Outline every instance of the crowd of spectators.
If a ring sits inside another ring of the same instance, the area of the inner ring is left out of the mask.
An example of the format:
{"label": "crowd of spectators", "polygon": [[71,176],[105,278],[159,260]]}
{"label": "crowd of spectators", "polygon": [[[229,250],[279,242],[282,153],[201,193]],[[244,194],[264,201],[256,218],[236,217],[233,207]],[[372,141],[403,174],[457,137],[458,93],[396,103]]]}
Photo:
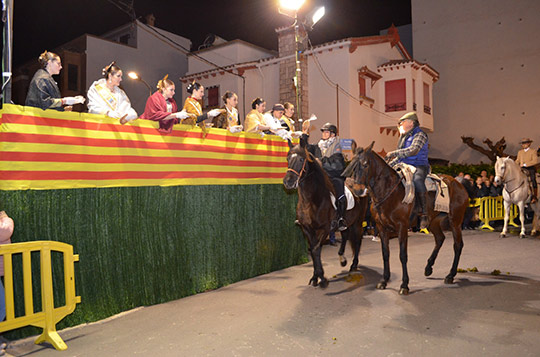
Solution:
{"label": "crowd of spectators", "polygon": [[465,174],[461,172],[454,178],[458,181],[463,184],[469,195],[469,198],[495,197],[502,195],[502,186],[497,184],[494,180],[494,175],[488,175],[486,170],[482,170],[480,175],[473,180],[470,174]]}

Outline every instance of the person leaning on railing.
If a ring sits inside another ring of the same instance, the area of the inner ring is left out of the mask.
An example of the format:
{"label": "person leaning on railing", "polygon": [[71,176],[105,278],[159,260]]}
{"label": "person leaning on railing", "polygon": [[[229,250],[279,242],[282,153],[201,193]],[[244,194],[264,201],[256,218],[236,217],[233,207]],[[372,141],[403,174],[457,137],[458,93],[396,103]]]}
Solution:
{"label": "person leaning on railing", "polygon": [[84,96],[68,97],[61,98],[61,94],[57,84],[52,77],[52,75],[58,75],[62,68],[61,59],[57,54],[46,51],[39,56],[38,60],[42,68],[38,69],[34,75],[30,83],[25,103],[26,106],[36,107],[44,110],[51,109],[62,111],[66,110],[71,112],[73,104],[82,104],[85,100]]}
{"label": "person leaning on railing", "polygon": [[213,127],[226,129],[233,133],[241,132],[243,128],[240,122],[237,108],[236,107],[238,103],[238,97],[236,93],[230,91],[226,91],[222,98],[224,105],[224,111],[213,119]]}
{"label": "person leaning on railing", "polygon": [[244,127],[246,132],[257,133],[263,134],[264,132],[269,130],[270,128],[266,123],[263,114],[266,108],[266,103],[263,98],[257,97],[252,102],[252,109],[247,115],[244,123]]}
{"label": "person leaning on railing", "polygon": [[204,96],[204,87],[199,83],[195,81],[187,85],[186,89],[190,96],[185,100],[183,110],[189,114],[191,114],[190,118],[186,119],[186,121],[192,121],[192,124],[199,124],[204,133],[206,131],[205,126],[202,122],[208,119],[212,119],[224,111],[220,109],[213,109],[207,112],[208,113],[203,113],[202,107],[200,103]]}
{"label": "person leaning on railing", "polygon": [[122,71],[114,61],[102,69],[103,78],[93,82],[88,91],[88,109],[90,113],[106,115],[112,118],[119,119],[122,125],[129,121],[136,119],[138,116],[135,110],[131,107],[131,103],[125,92],[119,86],[122,80]]}
{"label": "person leaning on railing", "polygon": [[180,120],[185,119],[190,117],[190,115],[184,111],[178,112],[178,107],[173,97],[175,93],[175,83],[169,79],[167,75],[157,83],[158,90],[147,99],[144,113],[140,116],[141,118],[160,122],[159,123],[159,131],[165,133],[171,133],[174,124],[178,124]]}

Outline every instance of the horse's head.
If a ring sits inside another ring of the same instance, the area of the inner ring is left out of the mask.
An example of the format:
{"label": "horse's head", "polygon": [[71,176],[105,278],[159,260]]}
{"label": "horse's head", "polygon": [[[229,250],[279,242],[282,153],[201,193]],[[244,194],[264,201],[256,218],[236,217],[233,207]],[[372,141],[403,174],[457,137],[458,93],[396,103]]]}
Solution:
{"label": "horse's head", "polygon": [[286,189],[296,189],[302,177],[305,175],[307,167],[307,163],[313,161],[307,149],[307,140],[302,136],[298,145],[293,145],[289,139],[288,141],[290,149],[287,156],[287,160],[288,166],[287,171],[283,179],[283,183]]}
{"label": "horse's head", "polygon": [[494,181],[499,185],[503,184],[505,180],[506,173],[508,169],[510,162],[513,163],[512,159],[508,157],[505,157],[505,158],[497,156],[497,159],[495,163],[495,176]]}
{"label": "horse's head", "polygon": [[342,174],[342,176],[349,177],[353,177],[355,184],[366,185],[372,159],[373,154],[372,150],[374,145],[374,141],[368,147],[364,148],[360,147],[361,148],[356,149],[355,154],[353,158],[347,167]]}

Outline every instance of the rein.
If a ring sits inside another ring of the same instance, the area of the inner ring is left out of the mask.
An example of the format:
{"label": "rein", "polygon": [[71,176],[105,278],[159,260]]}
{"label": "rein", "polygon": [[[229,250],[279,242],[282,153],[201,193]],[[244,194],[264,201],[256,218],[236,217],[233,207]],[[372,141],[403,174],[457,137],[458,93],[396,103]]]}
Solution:
{"label": "rein", "polygon": [[[507,184],[517,179],[515,178],[513,178],[507,181],[506,182],[505,178],[508,171],[509,170],[505,170],[503,175],[501,177],[501,181],[506,184],[505,185],[504,188],[509,195],[521,187],[527,180],[526,176],[525,179],[521,180],[521,182],[517,187],[510,191],[507,188]],[[519,171],[517,173],[519,177]],[[518,167],[518,170],[520,169]]]}
{"label": "rein", "polygon": [[372,197],[375,202],[374,203],[374,207],[377,208],[387,199],[391,196],[391,195],[397,188],[401,182],[401,180],[398,180],[396,184],[396,185],[393,186],[392,190],[391,190],[380,200],[375,200],[375,196],[373,195]]}
{"label": "rein", "polygon": [[[505,184],[505,188],[504,188],[508,194],[510,194],[517,190],[518,189],[524,184],[525,180],[522,180],[520,184],[514,189],[512,191],[508,191]],[[507,181],[509,182],[514,180],[516,179],[511,179],[513,180]]]}
{"label": "rein", "polygon": [[303,165],[300,171],[298,172],[292,168],[288,167],[287,170],[287,172],[291,171],[297,175],[298,177],[297,182],[296,180],[296,185],[297,187],[299,183],[303,173],[305,172],[306,162],[308,161],[307,158],[304,161]]}

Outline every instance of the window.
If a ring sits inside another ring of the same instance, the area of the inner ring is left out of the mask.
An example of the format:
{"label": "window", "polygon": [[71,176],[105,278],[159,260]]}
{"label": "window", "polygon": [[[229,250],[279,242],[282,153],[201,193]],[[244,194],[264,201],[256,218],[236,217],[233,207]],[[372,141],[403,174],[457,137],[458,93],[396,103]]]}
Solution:
{"label": "window", "polygon": [[359,95],[362,97],[366,97],[366,81],[363,77],[359,76],[358,78],[359,82]]}
{"label": "window", "polygon": [[214,108],[219,106],[219,86],[213,86],[211,87],[207,87],[206,91],[207,91],[206,97],[207,99],[207,107],[210,108]]}
{"label": "window", "polygon": [[130,38],[130,34],[126,34],[121,36],[120,35],[119,42],[124,44],[128,44],[128,42]]}
{"label": "window", "polygon": [[385,111],[388,112],[399,111],[406,110],[406,94],[405,79],[399,79],[385,82]]}
{"label": "window", "polygon": [[416,97],[416,83],[415,79],[412,80],[412,84],[413,102],[413,111],[415,111],[417,110]]}
{"label": "window", "polygon": [[79,91],[78,84],[78,66],[73,64],[68,64],[67,73],[68,71],[68,80],[67,78],[68,86],[68,90],[73,91]]}
{"label": "window", "polygon": [[428,84],[427,83],[423,83],[424,105],[424,112],[428,114],[431,114],[430,95],[430,88]]}

